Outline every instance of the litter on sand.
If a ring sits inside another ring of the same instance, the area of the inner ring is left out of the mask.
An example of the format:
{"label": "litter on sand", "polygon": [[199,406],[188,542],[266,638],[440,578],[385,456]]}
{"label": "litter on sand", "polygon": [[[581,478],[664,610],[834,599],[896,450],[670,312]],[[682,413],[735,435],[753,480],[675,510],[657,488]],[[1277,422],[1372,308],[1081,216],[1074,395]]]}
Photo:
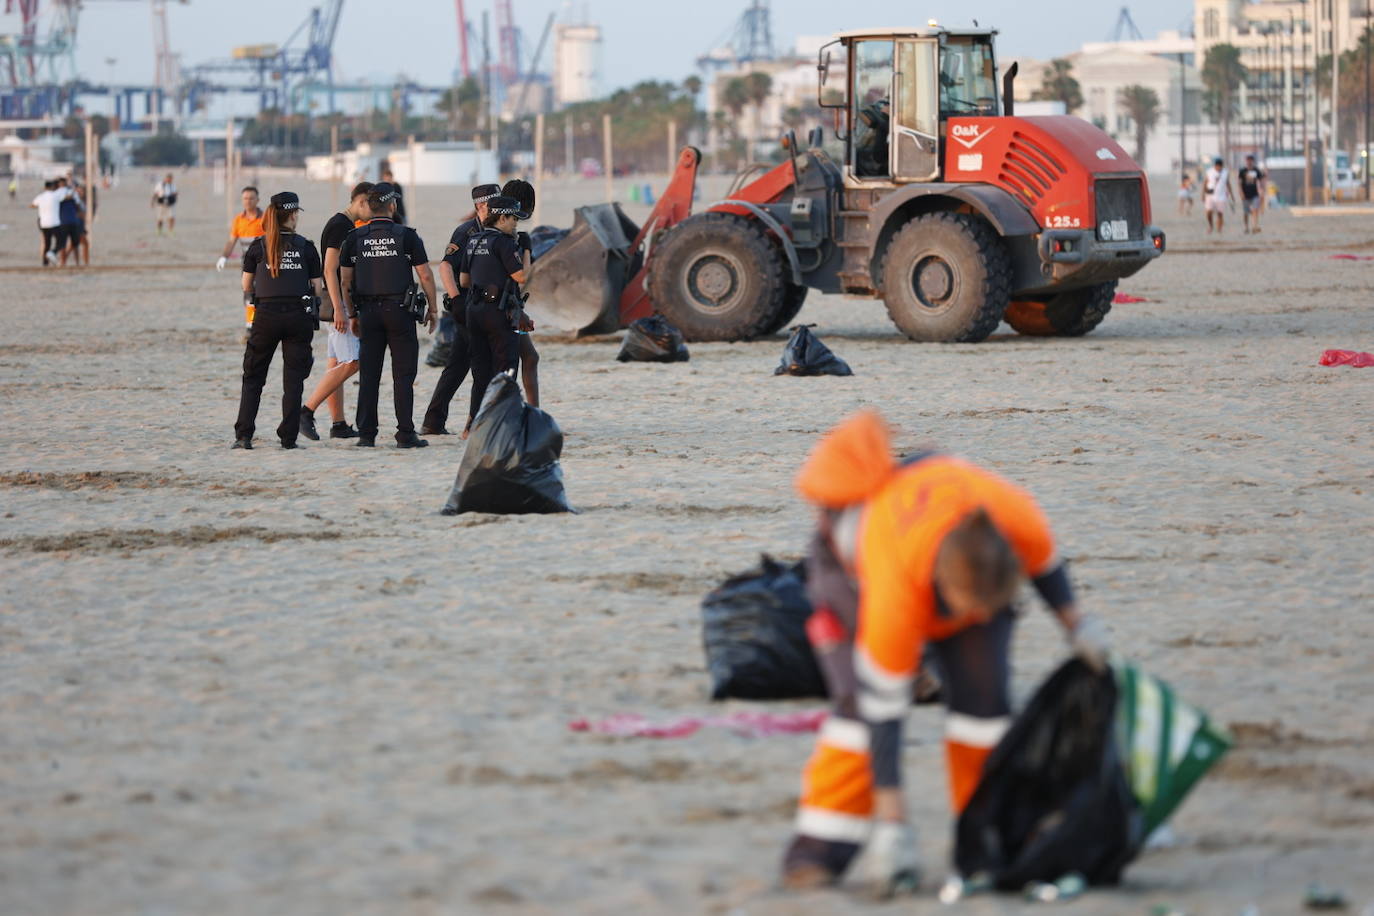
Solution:
{"label": "litter on sand", "polygon": [[633,321],[630,325],[617,358],[621,362],[686,362],[691,358],[681,332],[660,315],[653,315]]}
{"label": "litter on sand", "polygon": [[573,511],[566,498],[559,461],[564,436],[551,415],[525,404],[512,374],[502,373],[492,380],[474,421],[455,482],[441,514],[454,515],[469,512],[508,514],[557,513]]}
{"label": "litter on sand", "polygon": [[1359,368],[1374,367],[1374,354],[1363,352],[1347,350],[1325,350],[1318,361],[1320,366],[1347,366]]}
{"label": "litter on sand", "polygon": [[847,363],[838,357],[810,331],[814,325],[800,325],[795,328],[786,344],[780,365],[775,370],[774,375],[811,376],[827,375],[850,376],[854,373]]}
{"label": "litter on sand", "polygon": [[643,716],[632,714],[620,714],[601,720],[575,719],[567,725],[571,731],[619,737],[680,738],[689,736],[704,728],[722,728],[742,737],[759,738],[777,735],[817,732],[827,715],[825,710],[775,713],[743,711],[722,716],[704,717],[684,717],[658,722],[651,722]]}
{"label": "litter on sand", "polygon": [[1119,305],[1122,304],[1128,304],[1145,303],[1150,301],[1148,298],[1135,296],[1125,293],[1116,293],[1113,299],[1113,304]]}
{"label": "litter on sand", "polygon": [[1329,255],[1329,259],[1351,261],[1367,261],[1374,260],[1374,256],[1361,256],[1345,253]]}

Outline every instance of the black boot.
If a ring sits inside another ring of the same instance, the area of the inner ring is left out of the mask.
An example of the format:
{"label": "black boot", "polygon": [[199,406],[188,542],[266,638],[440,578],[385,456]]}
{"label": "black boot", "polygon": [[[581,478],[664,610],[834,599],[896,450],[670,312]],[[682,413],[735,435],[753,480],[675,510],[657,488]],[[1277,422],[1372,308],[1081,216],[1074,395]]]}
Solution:
{"label": "black boot", "polygon": [[319,441],[320,437],[317,431],[314,416],[314,411],[306,407],[302,406],[300,414],[300,434],[313,441]]}
{"label": "black boot", "polygon": [[330,429],[329,435],[331,439],[345,439],[356,438],[358,435],[357,431],[349,424],[345,421],[340,420],[333,423]]}

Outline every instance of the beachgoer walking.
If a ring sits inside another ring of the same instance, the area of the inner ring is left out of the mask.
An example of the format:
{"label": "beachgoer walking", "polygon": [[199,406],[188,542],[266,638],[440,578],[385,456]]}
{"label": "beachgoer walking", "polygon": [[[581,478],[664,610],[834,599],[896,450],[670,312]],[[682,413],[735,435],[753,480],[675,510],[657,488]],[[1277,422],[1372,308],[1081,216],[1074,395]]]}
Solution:
{"label": "beachgoer walking", "polygon": [[163,180],[155,184],[153,188],[151,207],[157,212],[157,234],[161,235],[166,222],[168,235],[174,233],[176,217],[175,212],[178,197],[178,193],[172,173],[168,173]]}
{"label": "beachgoer walking", "polygon": [[43,190],[31,202],[31,209],[38,209],[38,224],[42,239],[42,262],[44,266],[53,265],[58,262],[58,252],[65,248],[64,235],[61,226],[61,203],[69,197],[72,192],[67,188],[60,188],[57,180],[47,180]]}
{"label": "beachgoer walking", "polygon": [[1191,215],[1194,207],[1194,182],[1190,173],[1183,172],[1178,195],[1178,209],[1179,215]]}
{"label": "beachgoer walking", "polygon": [[1256,157],[1248,154],[1245,159],[1245,165],[1239,172],[1240,189],[1243,199],[1245,234],[1260,233],[1260,218],[1265,206],[1267,195],[1267,173],[1258,167]]}
{"label": "beachgoer walking", "polygon": [[1225,212],[1228,206],[1234,207],[1234,191],[1231,185],[1231,177],[1229,171],[1225,168],[1223,159],[1217,156],[1212,167],[1203,174],[1203,198],[1209,234],[1215,231],[1220,234],[1224,229]]}

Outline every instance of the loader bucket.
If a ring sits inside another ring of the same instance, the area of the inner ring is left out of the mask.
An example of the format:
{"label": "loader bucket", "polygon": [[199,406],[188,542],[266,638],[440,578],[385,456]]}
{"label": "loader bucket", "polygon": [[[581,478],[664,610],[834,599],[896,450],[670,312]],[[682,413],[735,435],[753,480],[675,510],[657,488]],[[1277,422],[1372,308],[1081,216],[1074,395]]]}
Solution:
{"label": "loader bucket", "polygon": [[529,295],[526,309],[536,322],[584,336],[613,333],[621,328],[620,299],[626,285],[637,270],[638,253],[632,250],[632,242],[640,230],[615,203],[577,208],[574,226],[566,237],[532,264],[525,288]]}

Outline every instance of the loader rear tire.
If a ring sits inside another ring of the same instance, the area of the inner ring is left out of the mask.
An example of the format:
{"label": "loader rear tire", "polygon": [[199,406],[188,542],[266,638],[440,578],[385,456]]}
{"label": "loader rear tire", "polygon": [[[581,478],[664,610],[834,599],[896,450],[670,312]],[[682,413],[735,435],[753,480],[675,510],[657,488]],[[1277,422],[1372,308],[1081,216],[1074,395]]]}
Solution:
{"label": "loader rear tire", "polygon": [[1085,335],[1097,327],[1111,310],[1117,286],[1117,280],[1059,294],[1043,302],[1034,301],[1014,302],[1006,310],[1005,319],[1019,334],[1030,336],[1058,336],[1075,337]]}
{"label": "loader rear tire", "polygon": [[807,286],[787,283],[782,309],[765,330],[765,335],[771,335],[789,326],[799,313],[804,304],[809,290]]}
{"label": "loader rear tire", "polygon": [[706,213],[690,217],[671,229],[655,247],[650,263],[648,289],[653,306],[690,341],[726,341],[749,340],[768,334],[784,309],[789,284],[785,281],[782,254],[755,221],[727,213]]}
{"label": "loader rear tire", "polygon": [[891,319],[912,341],[977,342],[985,339],[1000,324],[1010,298],[1012,270],[1010,257],[1001,238],[987,222],[973,215],[937,211],[911,219],[893,238],[884,257],[882,271],[884,299]]}

